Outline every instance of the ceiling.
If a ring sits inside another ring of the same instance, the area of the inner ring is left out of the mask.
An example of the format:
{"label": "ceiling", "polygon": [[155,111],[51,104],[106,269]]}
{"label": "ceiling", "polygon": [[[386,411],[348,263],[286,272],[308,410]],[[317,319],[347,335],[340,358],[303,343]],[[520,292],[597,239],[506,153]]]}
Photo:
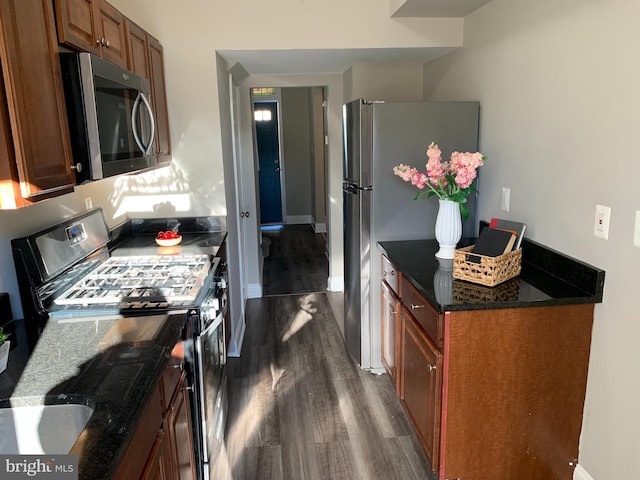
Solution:
{"label": "ceiling", "polygon": [[476,10],[491,0],[390,0],[391,8],[391,17],[464,17]]}
{"label": "ceiling", "polygon": [[[427,63],[456,49],[451,47],[430,47],[424,48],[356,49],[319,49],[309,50],[293,49],[271,50],[219,50],[218,52],[230,65],[239,64],[250,74],[341,74],[355,64]],[[491,0],[390,0],[390,17],[463,17],[479,8]]]}
{"label": "ceiling", "polygon": [[344,73],[352,65],[362,63],[368,64],[419,63],[426,63],[450,52],[456,49],[451,47],[433,47],[429,48],[364,49],[270,50],[219,50],[218,53],[231,65],[239,62],[249,74],[321,74]]}

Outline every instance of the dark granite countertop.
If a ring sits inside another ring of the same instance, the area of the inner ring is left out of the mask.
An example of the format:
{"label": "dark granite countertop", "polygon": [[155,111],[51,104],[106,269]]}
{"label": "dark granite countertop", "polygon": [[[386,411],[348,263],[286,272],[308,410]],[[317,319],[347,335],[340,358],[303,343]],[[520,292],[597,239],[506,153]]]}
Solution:
{"label": "dark granite countertop", "polygon": [[78,403],[93,408],[93,413],[82,434],[84,442],[79,458],[79,479],[106,479],[111,478],[134,432],[145,406],[176,343],[181,335],[185,314],[181,313],[126,318],[120,316],[75,318],[71,321],[49,321],[43,332],[10,397],[0,401],[0,406],[9,406]]}
{"label": "dark granite countertop", "polygon": [[[496,286],[490,287],[452,278],[453,260],[440,260],[435,256],[438,246],[436,240],[388,241],[378,243],[378,247],[404,276],[408,278],[411,282],[439,312],[504,308],[515,308],[572,304],[600,303],[602,301],[605,272],[597,268],[562,254],[525,238],[522,244],[522,270],[521,275]],[[458,244],[459,248],[473,244],[473,239],[464,239]]]}
{"label": "dark granite countertop", "polygon": [[[94,480],[111,478],[130,441],[140,418],[174,346],[180,337],[186,312],[174,312],[170,314],[135,317],[112,316],[75,318],[58,321],[50,320],[30,357],[23,351],[10,354],[8,370],[0,378],[0,407],[6,406],[79,403],[95,409],[81,436],[85,441],[79,459],[79,480]],[[159,219],[129,220],[112,230],[109,250],[120,255],[138,255],[190,253],[215,255],[227,236],[217,217],[197,217],[185,219]],[[154,241],[158,231],[177,227],[184,239],[178,247],[158,247]]]}

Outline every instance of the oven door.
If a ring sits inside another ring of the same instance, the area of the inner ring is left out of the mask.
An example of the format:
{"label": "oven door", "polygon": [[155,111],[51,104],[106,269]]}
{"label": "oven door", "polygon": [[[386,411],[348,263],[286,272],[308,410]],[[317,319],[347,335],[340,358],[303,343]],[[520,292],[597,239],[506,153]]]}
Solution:
{"label": "oven door", "polygon": [[226,358],[224,319],[226,308],[226,304],[212,322],[209,323],[196,340],[196,348],[198,363],[198,377],[200,396],[200,407],[202,427],[202,436],[201,443],[203,447],[204,477],[208,479],[208,471],[215,461],[217,454],[221,450],[223,441],[228,407],[227,403]]}

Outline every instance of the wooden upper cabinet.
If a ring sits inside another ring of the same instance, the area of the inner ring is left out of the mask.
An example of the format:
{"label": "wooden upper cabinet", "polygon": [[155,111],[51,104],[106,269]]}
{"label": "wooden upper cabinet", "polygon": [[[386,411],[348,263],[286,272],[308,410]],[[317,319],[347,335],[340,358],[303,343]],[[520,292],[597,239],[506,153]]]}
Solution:
{"label": "wooden upper cabinet", "polygon": [[163,49],[159,41],[133,22],[127,19],[126,25],[128,69],[133,72],[150,80],[151,90],[151,99],[156,126],[154,145],[154,150],[160,164],[169,161],[170,147],[170,140],[164,71]]}
{"label": "wooden upper cabinet", "polygon": [[102,57],[107,60],[126,68],[127,66],[127,54],[125,28],[125,17],[115,8],[106,2],[100,0],[99,5],[99,21],[102,33],[101,39]]}
{"label": "wooden upper cabinet", "polygon": [[2,158],[0,158],[0,182],[2,186],[1,208],[13,208],[27,205],[37,200],[72,191],[75,184],[75,177],[71,169],[72,158],[63,89],[59,63],[53,6],[49,0],[0,0],[0,55],[3,85],[0,95],[4,96],[1,115],[5,136],[10,126],[11,139],[5,138]]}
{"label": "wooden upper cabinet", "polygon": [[99,1],[95,0],[55,0],[56,15],[58,31],[58,38],[60,43],[80,49],[94,54],[100,56],[101,54],[101,46],[100,42],[101,36],[99,17]]}
{"label": "wooden upper cabinet", "polygon": [[148,63],[149,63],[148,56],[147,34],[146,31],[130,20],[126,18],[125,23],[125,31],[127,39],[127,66],[128,70],[148,79],[150,78]]}
{"label": "wooden upper cabinet", "polygon": [[165,82],[163,52],[161,44],[151,36],[147,37],[149,49],[149,66],[151,77],[150,77],[156,124],[156,151],[159,163],[164,163],[168,161],[171,150],[168,116],[168,109],[166,97],[166,89]]}
{"label": "wooden upper cabinet", "polygon": [[126,38],[125,32],[124,17],[119,11],[105,1],[97,0],[55,0],[57,22],[58,38],[60,43],[84,51],[92,53],[124,67],[127,65]]}

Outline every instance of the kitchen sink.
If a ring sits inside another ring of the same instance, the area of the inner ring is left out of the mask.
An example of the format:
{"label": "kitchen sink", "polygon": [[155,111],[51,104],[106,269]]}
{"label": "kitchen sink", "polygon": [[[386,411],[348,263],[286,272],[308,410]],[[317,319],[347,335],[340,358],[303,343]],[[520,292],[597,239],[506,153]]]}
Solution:
{"label": "kitchen sink", "polygon": [[79,404],[56,404],[52,405],[41,405],[17,406],[0,408],[0,454],[67,454],[83,431],[93,412],[91,407]]}

